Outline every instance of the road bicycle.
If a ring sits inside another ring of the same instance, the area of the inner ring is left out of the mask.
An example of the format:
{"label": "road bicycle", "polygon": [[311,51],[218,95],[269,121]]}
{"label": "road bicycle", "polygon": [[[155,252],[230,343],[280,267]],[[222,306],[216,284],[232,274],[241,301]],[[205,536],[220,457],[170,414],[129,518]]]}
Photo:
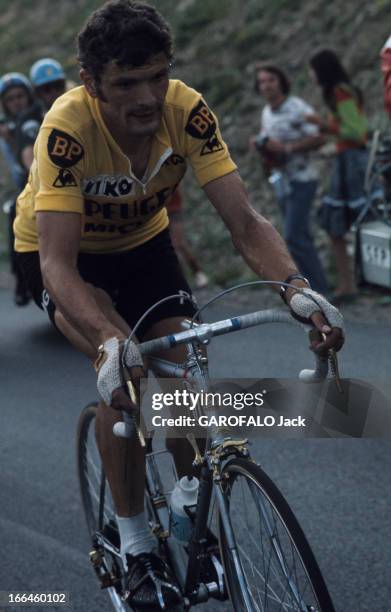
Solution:
{"label": "road bicycle", "polygon": [[[205,450],[202,454],[194,437],[187,436],[195,454],[194,463],[200,470],[198,497],[196,507],[191,509],[194,530],[187,546],[182,545],[171,534],[169,499],[173,486],[166,486],[167,474],[162,473],[163,458],[170,462],[173,480],[177,479],[175,465],[166,450],[154,449],[149,439],[146,450],[145,504],[151,530],[156,537],[160,552],[172,569],[183,597],[183,603],[175,610],[187,610],[212,598],[227,602],[225,609],[240,612],[334,612],[334,607],[321,571],[304,533],[287,502],[274,483],[251,457],[248,440],[244,437],[237,437],[217,428],[209,428]],[[85,407],[80,417],[77,436],[78,471],[83,507],[92,544],[90,559],[101,584],[107,590],[115,611],[129,610],[114,507],[96,444],[94,426],[97,404],[93,403]],[[148,356],[148,364],[155,376],[182,378],[188,389],[206,390],[209,382],[208,361],[204,348],[215,337],[266,323],[297,323],[286,310],[270,309],[207,324],[188,321],[181,332],[142,343],[139,347],[143,356]],[[333,373],[337,374],[334,353],[324,357],[316,356],[315,370],[302,370],[299,376],[305,383],[323,381],[327,376],[330,361]],[[186,363],[175,363],[152,356],[160,351],[183,344],[187,347]],[[134,443],[143,443],[143,436],[135,420],[124,414],[119,433],[125,436],[134,436]]]}

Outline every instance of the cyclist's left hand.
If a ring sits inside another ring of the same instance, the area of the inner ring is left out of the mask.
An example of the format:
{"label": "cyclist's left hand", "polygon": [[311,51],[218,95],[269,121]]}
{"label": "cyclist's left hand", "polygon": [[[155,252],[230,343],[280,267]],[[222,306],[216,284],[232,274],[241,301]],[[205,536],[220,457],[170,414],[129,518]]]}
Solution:
{"label": "cyclist's left hand", "polygon": [[320,294],[305,287],[302,291],[294,293],[290,300],[289,305],[292,315],[301,322],[314,328],[320,333],[311,335],[311,343],[310,348],[319,355],[326,354],[329,349],[340,350],[344,343],[344,321],[341,313]]}
{"label": "cyclist's left hand", "polygon": [[[101,347],[100,354],[95,364],[95,368],[98,373],[97,387],[100,394],[105,403],[117,410],[121,410],[129,412],[138,408],[140,393],[140,379],[145,376],[142,357],[139,352],[137,345],[133,341],[127,342],[124,346],[124,340],[113,337],[105,342]],[[135,391],[135,402],[130,398],[125,383],[122,366],[122,360],[127,369]]]}

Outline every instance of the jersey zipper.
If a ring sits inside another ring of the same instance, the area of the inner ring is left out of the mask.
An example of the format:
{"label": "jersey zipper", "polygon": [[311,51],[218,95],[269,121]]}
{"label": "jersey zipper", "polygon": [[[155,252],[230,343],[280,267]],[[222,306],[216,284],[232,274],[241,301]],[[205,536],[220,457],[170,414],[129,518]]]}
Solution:
{"label": "jersey zipper", "polygon": [[[142,180],[138,179],[133,173],[131,167],[131,163],[128,157],[129,169],[129,173],[132,178],[137,184],[141,186],[143,194],[144,195],[146,194],[147,188],[148,183],[153,179],[160,170],[165,161],[172,155],[173,151],[171,148],[166,149],[157,162],[152,172],[147,180]],[[144,179],[145,174],[143,178]]]}

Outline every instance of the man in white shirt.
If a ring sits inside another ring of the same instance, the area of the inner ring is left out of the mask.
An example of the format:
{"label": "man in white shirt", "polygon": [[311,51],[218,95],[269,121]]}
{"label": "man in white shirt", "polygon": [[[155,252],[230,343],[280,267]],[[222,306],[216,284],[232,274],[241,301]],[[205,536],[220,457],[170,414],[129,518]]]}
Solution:
{"label": "man in white shirt", "polygon": [[262,112],[260,133],[251,139],[251,146],[261,152],[266,167],[270,174],[269,180],[272,184],[284,218],[284,233],[290,252],[302,274],[307,277],[312,286],[323,293],[329,290],[322,266],[315,248],[309,226],[310,211],[314,200],[317,188],[317,171],[311,159],[310,152],[320,147],[324,141],[317,127],[306,121],[306,116],[314,113],[313,108],[299,97],[290,95],[290,83],[284,72],[277,67],[270,64],[258,64],[256,68],[256,90],[267,102]]}

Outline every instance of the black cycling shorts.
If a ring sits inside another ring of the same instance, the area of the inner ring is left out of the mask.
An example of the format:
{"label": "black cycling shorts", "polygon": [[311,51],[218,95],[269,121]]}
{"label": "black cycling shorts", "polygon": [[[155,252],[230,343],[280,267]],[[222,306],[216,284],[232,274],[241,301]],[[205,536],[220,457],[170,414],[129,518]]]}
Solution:
{"label": "black cycling shorts", "polygon": [[[156,302],[172,294],[181,294],[183,297],[165,302],[152,311],[138,328],[136,335],[141,340],[146,331],[154,324],[163,319],[176,316],[192,317],[196,310],[195,301],[182,271],[176,254],[172,245],[168,229],[165,229],[150,241],[130,251],[116,254],[94,254],[80,253],[78,259],[78,269],[82,278],[87,282],[106,291],[111,298],[118,312],[132,329],[141,316]],[[27,285],[37,305],[46,312],[54,325],[55,306],[43,285],[38,252],[18,253],[18,260],[25,277]],[[192,302],[185,298],[186,294],[192,298]]]}

